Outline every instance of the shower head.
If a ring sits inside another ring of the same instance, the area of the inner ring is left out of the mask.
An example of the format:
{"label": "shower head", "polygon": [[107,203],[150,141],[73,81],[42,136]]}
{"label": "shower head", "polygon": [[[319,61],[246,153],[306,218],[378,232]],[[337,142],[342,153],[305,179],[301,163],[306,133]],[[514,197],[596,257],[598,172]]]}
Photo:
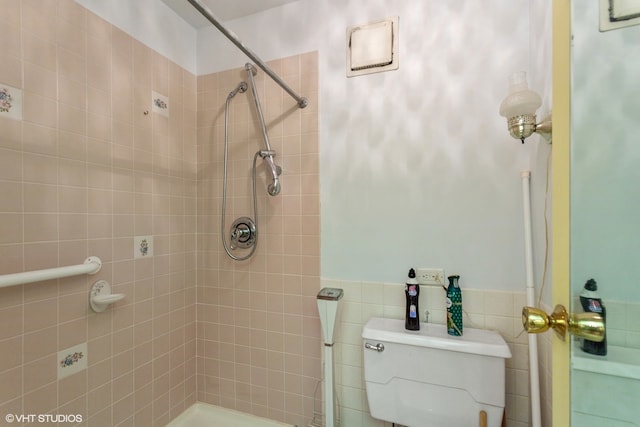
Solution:
{"label": "shower head", "polygon": [[272,182],[267,186],[267,190],[270,196],[275,196],[280,193],[281,187],[278,176],[283,172],[280,166],[276,165],[274,161],[272,156],[262,157],[267,163],[272,175]]}
{"label": "shower head", "polygon": [[231,91],[228,96],[228,99],[233,98],[238,92],[243,93],[247,90],[248,87],[246,82],[243,81],[239,83],[238,86]]}
{"label": "shower head", "polygon": [[280,193],[281,187],[278,178],[273,178],[273,179],[272,183],[268,184],[267,189],[269,195],[274,196],[278,195]]}
{"label": "shower head", "polygon": [[268,194],[272,196],[276,196],[280,193],[281,187],[278,176],[282,173],[282,168],[274,162],[275,151],[271,150],[261,150],[256,154],[261,156],[262,158],[267,164],[272,176],[272,181],[267,187]]}

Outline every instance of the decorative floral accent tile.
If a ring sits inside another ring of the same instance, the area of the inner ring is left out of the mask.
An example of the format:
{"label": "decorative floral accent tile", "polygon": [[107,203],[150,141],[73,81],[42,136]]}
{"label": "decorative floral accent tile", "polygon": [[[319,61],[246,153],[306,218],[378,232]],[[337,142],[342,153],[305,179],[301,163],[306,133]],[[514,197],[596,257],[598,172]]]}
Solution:
{"label": "decorative floral accent tile", "polygon": [[169,98],[160,94],[156,92],[152,91],[152,111],[168,118],[169,114]]}
{"label": "decorative floral accent tile", "polygon": [[76,363],[85,356],[82,352],[76,352],[72,354],[68,354],[65,358],[60,361],[60,367],[63,368],[74,365]]}
{"label": "decorative floral accent tile", "polygon": [[58,352],[58,379],[64,378],[87,368],[87,343],[83,343],[78,345],[68,348]]}
{"label": "decorative floral accent tile", "polygon": [[139,246],[139,251],[142,256],[147,256],[148,254],[149,245],[147,240],[146,239],[142,239]]}
{"label": "decorative floral accent tile", "polygon": [[134,239],[134,258],[153,257],[153,236],[136,236]]}
{"label": "decorative floral accent tile", "polygon": [[0,83],[0,117],[5,117],[17,120],[22,120],[22,90],[6,85]]}

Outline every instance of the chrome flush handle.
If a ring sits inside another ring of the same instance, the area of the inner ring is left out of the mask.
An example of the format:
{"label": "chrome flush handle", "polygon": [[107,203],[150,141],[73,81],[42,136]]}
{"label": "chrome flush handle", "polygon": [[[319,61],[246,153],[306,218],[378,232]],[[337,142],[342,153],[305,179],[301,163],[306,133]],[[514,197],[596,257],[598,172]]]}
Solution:
{"label": "chrome flush handle", "polygon": [[373,345],[369,343],[365,343],[365,348],[367,349],[374,350],[380,352],[384,351],[384,345],[381,343],[376,344],[378,345]]}

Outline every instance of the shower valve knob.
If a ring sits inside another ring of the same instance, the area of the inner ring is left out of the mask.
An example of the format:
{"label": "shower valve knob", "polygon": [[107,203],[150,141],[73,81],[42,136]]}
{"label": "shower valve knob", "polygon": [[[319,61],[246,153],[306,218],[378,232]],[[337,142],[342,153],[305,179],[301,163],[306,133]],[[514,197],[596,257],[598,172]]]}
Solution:
{"label": "shower valve knob", "polygon": [[243,241],[247,239],[250,234],[250,232],[248,228],[243,224],[238,228],[232,231],[232,239],[239,241]]}
{"label": "shower valve knob", "polygon": [[249,248],[255,244],[256,238],[256,227],[255,222],[250,218],[246,217],[242,217],[235,220],[230,229],[231,239],[231,249],[241,248],[244,249]]}

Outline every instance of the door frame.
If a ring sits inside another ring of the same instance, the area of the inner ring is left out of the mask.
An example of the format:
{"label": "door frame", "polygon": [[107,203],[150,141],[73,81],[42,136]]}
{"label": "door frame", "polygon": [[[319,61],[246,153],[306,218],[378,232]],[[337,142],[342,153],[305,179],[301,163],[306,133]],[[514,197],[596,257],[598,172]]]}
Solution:
{"label": "door frame", "polygon": [[[571,0],[552,0],[552,103],[553,107],[552,188],[552,303],[571,308],[570,287],[570,167],[571,117],[570,113],[571,77]],[[570,394],[570,337],[565,341],[552,337],[552,416],[553,426],[560,427],[570,426],[571,399]]]}

